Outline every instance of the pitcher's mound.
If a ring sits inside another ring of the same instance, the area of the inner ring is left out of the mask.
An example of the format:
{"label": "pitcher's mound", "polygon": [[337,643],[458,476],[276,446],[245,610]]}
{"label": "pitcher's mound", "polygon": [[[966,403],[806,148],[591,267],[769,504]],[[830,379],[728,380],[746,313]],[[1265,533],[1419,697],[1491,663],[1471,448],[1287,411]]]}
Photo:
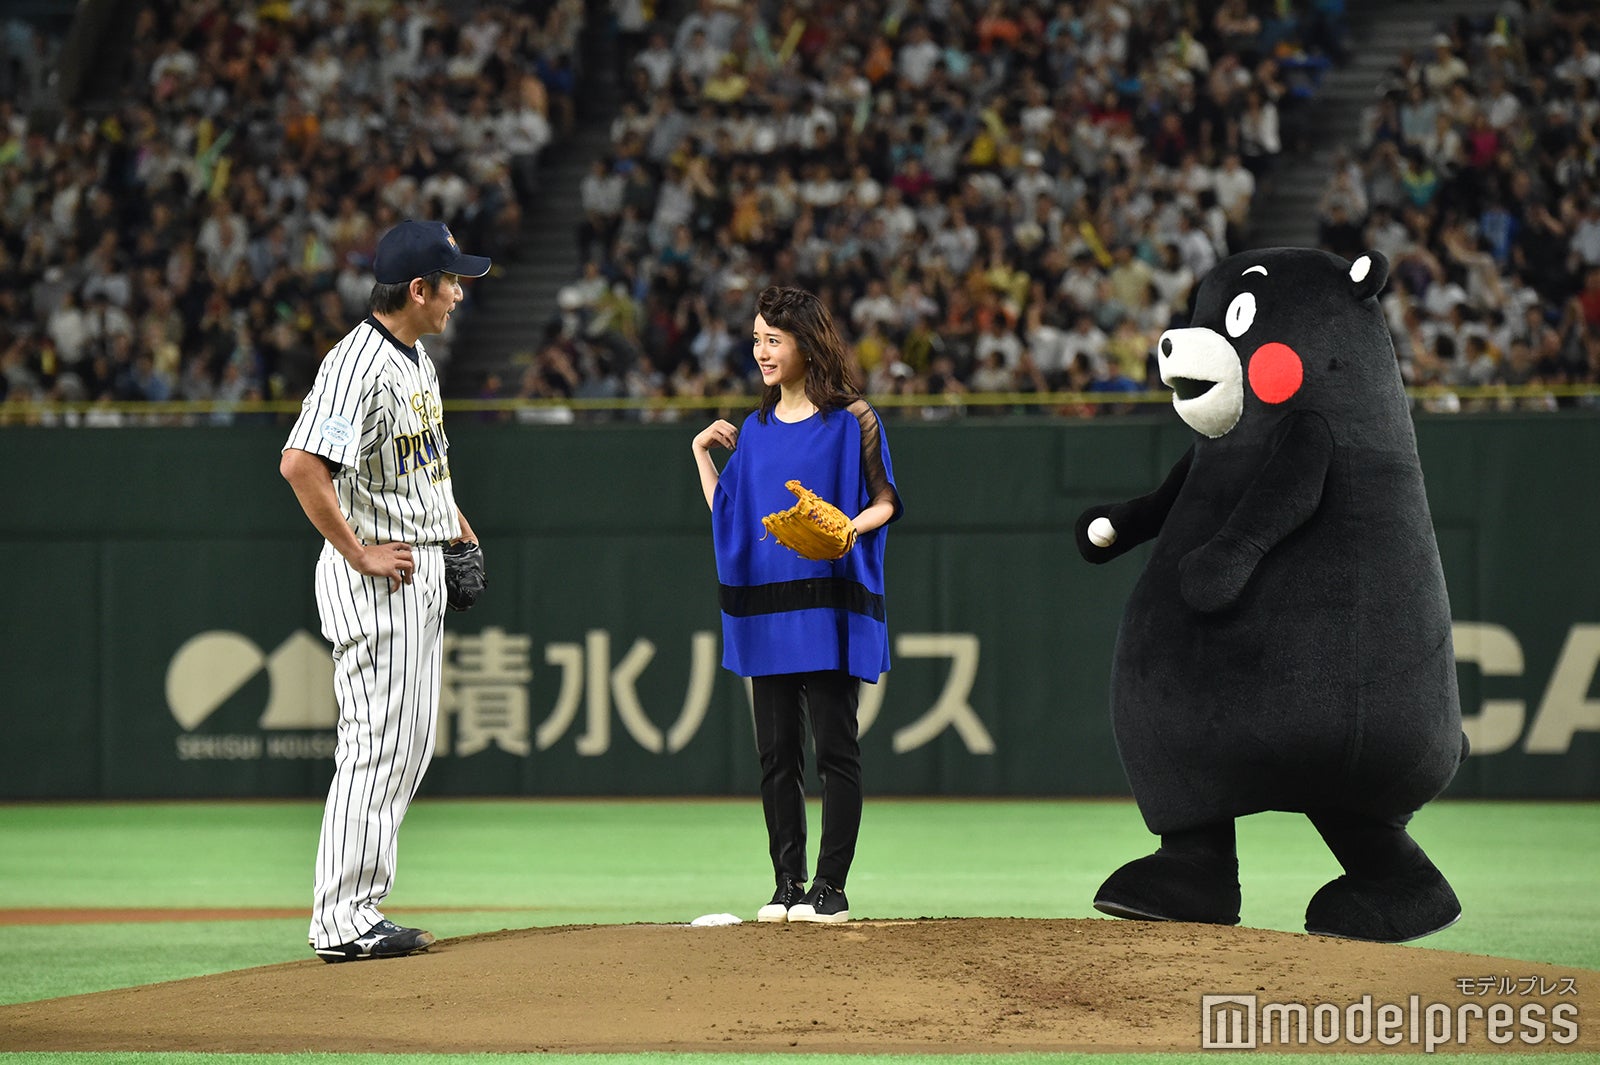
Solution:
{"label": "pitcher's mound", "polygon": [[[1195,1050],[1203,1046],[1202,994],[1254,996],[1257,1022],[1251,1025],[1246,1001],[1218,1006],[1211,1038],[1238,1044],[1261,1031],[1259,1017],[1269,1003],[1300,1004],[1306,1013],[1272,1011],[1272,1046],[1281,1045],[1284,1018],[1291,1049],[1380,1049],[1379,1034],[1406,1050],[1449,1028],[1442,1050],[1551,1049],[1600,1052],[1600,1019],[1577,1017],[1577,1006],[1600,1001],[1600,972],[1408,947],[1382,946],[1260,930],[1093,920],[981,919],[852,922],[846,925],[580,926],[510,931],[442,941],[428,955],[330,966],[314,959],[138,988],[0,1007],[0,1050],[575,1052],[699,1051],[932,1052]],[[1510,1006],[1509,1044],[1490,1041],[1487,1015],[1498,1002]]]}

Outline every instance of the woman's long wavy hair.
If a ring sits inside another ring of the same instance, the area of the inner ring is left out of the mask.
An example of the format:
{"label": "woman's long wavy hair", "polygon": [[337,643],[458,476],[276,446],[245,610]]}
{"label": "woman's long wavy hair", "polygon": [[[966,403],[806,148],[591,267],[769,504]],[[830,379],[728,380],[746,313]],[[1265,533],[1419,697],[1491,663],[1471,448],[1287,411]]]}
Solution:
{"label": "woman's long wavy hair", "polygon": [[[848,350],[838,333],[830,313],[816,296],[802,289],[770,286],[759,294],[756,311],[770,327],[786,332],[794,338],[798,352],[806,360],[804,386],[807,397],[824,414],[862,398],[851,382]],[[781,396],[781,387],[775,384],[764,388],[758,409],[758,417],[765,422]]]}

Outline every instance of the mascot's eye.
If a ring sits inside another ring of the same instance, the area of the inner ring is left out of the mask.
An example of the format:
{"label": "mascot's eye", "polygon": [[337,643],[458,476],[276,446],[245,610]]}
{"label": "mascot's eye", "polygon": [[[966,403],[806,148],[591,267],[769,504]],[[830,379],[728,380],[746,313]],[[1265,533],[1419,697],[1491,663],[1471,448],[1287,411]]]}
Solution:
{"label": "mascot's eye", "polygon": [[1227,309],[1225,320],[1225,327],[1230,337],[1237,338],[1250,329],[1256,313],[1256,300],[1252,292],[1243,292],[1236,296]]}

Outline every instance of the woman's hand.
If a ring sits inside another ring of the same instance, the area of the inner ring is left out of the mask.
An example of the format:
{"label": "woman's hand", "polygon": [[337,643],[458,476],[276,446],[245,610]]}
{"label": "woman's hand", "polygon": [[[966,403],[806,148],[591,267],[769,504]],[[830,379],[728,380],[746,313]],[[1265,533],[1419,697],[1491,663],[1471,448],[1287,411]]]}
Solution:
{"label": "woman's hand", "polygon": [[708,453],[713,446],[724,447],[731,450],[735,448],[739,429],[724,419],[718,419],[700,432],[693,440],[693,450],[697,453]]}

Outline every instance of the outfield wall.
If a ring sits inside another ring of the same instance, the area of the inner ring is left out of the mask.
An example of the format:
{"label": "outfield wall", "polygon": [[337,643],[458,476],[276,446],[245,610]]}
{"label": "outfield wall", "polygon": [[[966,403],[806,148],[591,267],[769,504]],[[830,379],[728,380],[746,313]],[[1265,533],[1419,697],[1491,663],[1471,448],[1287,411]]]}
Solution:
{"label": "outfield wall", "polygon": [[[0,562],[7,594],[0,727],[10,739],[0,798],[319,796],[330,776],[334,710],[328,649],[319,636],[311,583],[318,541],[276,470],[282,427],[225,429],[5,430]],[[437,757],[424,788],[433,795],[755,794],[756,770],[745,683],[719,669],[720,644],[709,523],[688,448],[698,424],[599,428],[483,425],[458,416],[451,426],[456,493],[487,548],[491,586],[479,608],[449,618],[446,687]],[[1166,415],[1089,422],[974,418],[946,425],[890,422],[889,432],[906,515],[890,535],[888,606],[895,665],[885,684],[866,687],[862,711],[869,791],[876,794],[1099,795],[1126,793],[1107,718],[1107,682],[1116,623],[1148,547],[1102,568],[1080,562],[1069,529],[1084,505],[1148,492],[1189,444],[1190,432]],[[1463,698],[1475,751],[1451,788],[1459,796],[1600,796],[1600,417],[1507,415],[1422,419],[1418,436],[1453,605]]]}

